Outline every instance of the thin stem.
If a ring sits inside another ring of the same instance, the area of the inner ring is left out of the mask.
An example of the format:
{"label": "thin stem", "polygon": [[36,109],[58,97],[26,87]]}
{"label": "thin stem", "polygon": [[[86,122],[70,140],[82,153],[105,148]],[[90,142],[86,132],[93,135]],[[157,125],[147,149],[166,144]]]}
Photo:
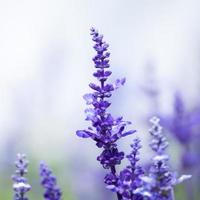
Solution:
{"label": "thin stem", "polygon": [[[194,190],[193,184],[188,182],[184,182],[186,183],[184,184],[186,193],[188,199],[193,200],[195,199]],[[185,151],[186,153],[191,151],[191,150],[188,144],[185,146]],[[188,169],[184,167],[184,166],[183,164],[182,169],[185,173],[186,174],[190,174],[189,172],[191,171],[186,170]]]}
{"label": "thin stem", "polygon": [[[111,168],[111,172],[114,174],[116,174],[116,170],[115,166],[112,166]],[[122,200],[122,195],[121,194],[117,192],[117,198],[118,200]]]}
{"label": "thin stem", "polygon": [[172,188],[171,191],[171,200],[175,200],[174,190]]}
{"label": "thin stem", "polygon": [[122,198],[121,194],[117,193],[117,196],[118,200],[122,200]]}

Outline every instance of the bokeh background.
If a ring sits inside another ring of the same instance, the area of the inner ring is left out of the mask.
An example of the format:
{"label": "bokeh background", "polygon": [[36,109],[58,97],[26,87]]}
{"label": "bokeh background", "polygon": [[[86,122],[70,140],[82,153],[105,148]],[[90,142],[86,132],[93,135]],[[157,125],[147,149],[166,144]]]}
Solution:
{"label": "bokeh background", "polygon": [[[38,166],[40,160],[45,160],[53,169],[63,190],[64,200],[77,200],[84,199],[91,200],[114,199],[112,195],[104,188],[103,179],[105,172],[96,160],[99,151],[92,141],[79,139],[75,134],[76,129],[84,128],[87,124],[84,120],[85,103],[81,96],[89,91],[88,84],[92,79],[93,64],[91,59],[94,53],[89,32],[91,26],[96,27],[105,36],[105,40],[110,44],[111,58],[112,80],[119,77],[126,77],[127,81],[125,86],[115,93],[112,99],[113,103],[111,110],[116,116],[121,115],[133,122],[133,127],[138,130],[137,135],[142,138],[143,144],[142,162],[148,162],[151,156],[148,152],[148,120],[150,116],[157,114],[166,121],[166,134],[170,141],[171,166],[181,173],[189,173],[199,177],[198,166],[200,166],[197,158],[200,153],[198,142],[199,138],[198,134],[200,99],[199,95],[200,83],[199,75],[200,71],[200,12],[200,1],[196,0],[123,0],[104,0],[100,1],[94,0],[0,0],[0,159],[0,200],[12,199],[12,183],[10,176],[14,171],[13,163],[18,152],[26,153],[30,161],[29,173],[28,177],[33,187],[29,195],[31,199],[42,199],[42,191],[39,185]],[[195,133],[189,144],[182,142],[176,133],[176,129],[170,128],[174,121],[168,119],[176,119],[176,125],[183,118],[175,115],[177,111],[174,106],[177,99],[184,104],[180,109],[184,117],[189,115],[194,118],[195,123],[189,126],[187,118],[182,124],[184,130],[193,131],[195,124]],[[198,200],[198,183],[195,178],[189,183],[176,188],[177,200],[189,199],[190,193],[190,200]],[[124,139],[120,145],[129,150],[132,136],[128,139]],[[188,149],[192,149],[187,158],[191,161],[185,165],[183,161],[184,154]],[[179,93],[179,99],[175,98]]]}

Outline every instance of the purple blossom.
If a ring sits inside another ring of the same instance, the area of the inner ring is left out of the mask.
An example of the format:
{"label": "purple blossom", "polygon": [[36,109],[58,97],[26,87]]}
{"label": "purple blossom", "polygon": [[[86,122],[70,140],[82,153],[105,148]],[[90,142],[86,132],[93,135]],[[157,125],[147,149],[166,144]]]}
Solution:
{"label": "purple blossom", "polygon": [[14,180],[13,187],[13,188],[15,192],[14,196],[14,200],[28,200],[28,199],[25,195],[31,188],[32,187],[28,184],[27,179],[25,176],[27,174],[28,170],[27,170],[29,162],[28,161],[26,158],[26,155],[22,154],[17,154],[17,160],[15,162],[16,169],[15,173],[12,177],[13,182]]}
{"label": "purple blossom", "polygon": [[97,79],[97,83],[90,83],[89,86],[93,91],[84,95],[83,97],[89,107],[85,110],[86,120],[91,122],[91,126],[86,129],[77,131],[76,133],[79,137],[86,138],[90,138],[95,141],[97,147],[102,148],[102,152],[97,158],[103,167],[103,168],[111,170],[106,175],[104,179],[107,188],[116,193],[118,200],[174,200],[173,187],[183,181],[191,177],[188,175],[184,175],[179,178],[177,178],[175,173],[170,171],[168,164],[169,156],[164,152],[168,146],[168,142],[162,133],[162,128],[159,123],[159,119],[155,117],[151,119],[152,127],[149,131],[153,139],[150,144],[152,149],[156,155],[153,157],[150,169],[145,170],[138,164],[139,158],[139,151],[141,147],[139,139],[135,139],[131,147],[132,149],[130,154],[126,156],[130,164],[127,166],[118,173],[116,169],[116,165],[120,165],[125,156],[124,152],[118,150],[117,141],[121,138],[135,133],[135,130],[126,130],[127,125],[131,124],[129,121],[124,121],[122,117],[114,117],[107,111],[111,104],[109,100],[113,93],[113,92],[125,83],[125,79],[117,79],[114,84],[106,82],[111,74],[109,70],[109,58],[110,54],[108,51],[108,44],[103,41],[103,36],[96,30],[92,27],[91,32],[92,38],[95,43],[94,48],[97,53],[93,59],[96,70],[92,75]]}
{"label": "purple blossom", "polygon": [[[161,114],[162,121],[164,126],[168,129],[182,146],[183,147],[183,151],[181,160],[182,168],[187,170],[197,166],[200,162],[198,148],[199,144],[198,142],[199,138],[199,130],[198,132],[200,125],[199,121],[200,119],[200,110],[198,107],[193,110],[187,110],[186,107],[184,100],[180,92],[176,92],[174,96],[173,112],[174,113],[168,116],[162,115]],[[196,148],[191,148],[192,146]]]}
{"label": "purple blossom", "polygon": [[193,138],[197,135],[196,130],[199,126],[200,114],[200,109],[198,108],[193,109],[195,110],[187,110],[186,107],[184,100],[180,92],[176,92],[174,96],[173,108],[173,112],[172,114],[167,116],[162,114],[159,115],[161,115],[162,123],[165,127],[167,129],[173,134],[180,143],[181,144],[187,146],[192,142]]}
{"label": "purple blossom", "polygon": [[57,185],[57,181],[55,176],[53,175],[51,170],[49,169],[47,165],[46,165],[42,162],[40,165],[40,172],[41,180],[41,184],[45,190],[43,195],[45,200],[61,200],[62,193],[61,193],[60,189]]}
{"label": "purple blossom", "polygon": [[115,165],[119,165],[121,162],[121,161],[124,157],[124,152],[119,152],[117,148],[117,145],[115,144],[114,143],[111,147],[110,145],[108,149],[104,149],[102,153],[97,158],[97,159],[102,165],[105,169],[107,169],[115,167]]}
{"label": "purple blossom", "polygon": [[128,159],[130,163],[126,168],[122,170],[118,176],[117,175],[113,175],[112,173],[107,175],[104,180],[107,185],[107,188],[114,192],[115,192],[119,193],[122,197],[123,200],[143,200],[143,195],[139,194],[140,193],[135,193],[136,189],[142,187],[142,182],[140,178],[144,173],[144,172],[141,166],[137,165],[137,164],[139,160],[139,149],[141,148],[140,141],[138,138],[134,140],[132,146],[131,144],[132,150],[130,154],[126,156]]}
{"label": "purple blossom", "polygon": [[165,151],[168,146],[168,143],[166,139],[162,133],[162,128],[159,123],[160,123],[160,119],[156,117],[154,117],[149,121],[152,123],[152,127],[149,129],[149,133],[150,133],[152,137],[152,141],[151,141],[150,145],[153,151],[159,155],[162,155]]}
{"label": "purple blossom", "polygon": [[[107,69],[110,67],[109,60],[110,54],[108,50],[109,45],[103,40],[103,35],[99,34],[98,31],[91,27],[91,33],[92,39],[95,43],[93,47],[95,48],[96,54],[93,59],[96,70],[93,75],[98,81],[98,83],[90,83],[89,86],[93,92],[84,95],[84,97],[86,104],[92,106],[85,110],[86,120],[91,122],[91,126],[84,130],[79,130],[75,133],[80,137],[85,138],[90,138],[94,140],[98,148],[103,148],[103,152],[96,158],[102,165],[105,169],[110,169],[112,174],[115,175],[116,171],[115,166],[120,164],[124,156],[124,152],[118,150],[116,142],[121,138],[134,133],[136,130],[127,131],[125,130],[127,125],[131,124],[130,122],[124,121],[122,117],[114,118],[107,110],[111,104],[108,100],[112,95],[113,92],[125,83],[125,78],[117,79],[114,84],[108,83],[107,84],[107,80],[112,73],[112,72]],[[121,197],[118,193],[118,199],[121,199]]]}
{"label": "purple blossom", "polygon": [[128,159],[130,163],[130,167],[134,169],[135,169],[136,165],[139,160],[139,151],[141,148],[142,147],[140,143],[140,139],[139,138],[135,138],[137,139],[134,139],[132,144],[131,145],[132,150],[130,154],[128,155],[127,156]]}
{"label": "purple blossom", "polygon": [[174,97],[174,109],[173,114],[172,116],[168,118],[168,124],[166,124],[166,128],[167,128],[173,133],[180,143],[186,145],[191,142],[192,136],[192,129],[193,123],[192,125],[190,117],[191,119],[190,113],[186,112],[186,110],[184,102],[182,97],[180,93],[177,92]]}
{"label": "purple blossom", "polygon": [[147,177],[143,176],[144,187],[139,191],[148,191],[151,195],[150,194],[150,199],[155,200],[174,200],[173,191],[174,186],[191,177],[190,175],[184,175],[179,178],[176,177],[176,173],[173,172],[172,173],[168,164],[169,157],[165,152],[166,148],[168,147],[168,143],[166,139],[162,133],[162,128],[159,123],[160,120],[156,117],[154,117],[150,120],[152,124],[152,128],[149,131],[152,137],[152,140],[150,144],[151,149],[157,154],[153,157],[151,166],[150,167]]}

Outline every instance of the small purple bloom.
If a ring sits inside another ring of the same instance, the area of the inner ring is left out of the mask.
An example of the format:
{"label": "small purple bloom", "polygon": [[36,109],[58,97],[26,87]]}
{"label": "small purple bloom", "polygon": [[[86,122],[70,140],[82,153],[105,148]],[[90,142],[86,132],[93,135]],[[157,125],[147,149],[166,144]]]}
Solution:
{"label": "small purple bloom", "polygon": [[152,123],[152,127],[149,130],[149,132],[153,138],[150,144],[151,147],[153,151],[159,155],[161,155],[166,151],[164,150],[168,147],[168,143],[166,139],[163,135],[162,132],[162,128],[159,123],[160,123],[160,119],[156,117],[154,117],[149,121]]}
{"label": "small purple bloom", "polygon": [[192,126],[190,118],[190,113],[188,116],[188,113],[186,111],[185,105],[182,97],[180,93],[177,92],[175,95],[174,100],[174,112],[170,122],[171,123],[169,127],[170,131],[174,134],[179,141],[180,143],[188,145],[187,144],[191,142],[192,136]]}
{"label": "small purple bloom", "polygon": [[57,185],[57,181],[55,176],[53,175],[51,170],[48,167],[48,166],[41,162],[40,167],[41,184],[45,190],[44,195],[44,199],[47,200],[61,200],[62,193],[61,193],[60,189]]}
{"label": "small purple bloom", "polygon": [[[187,179],[191,177],[190,175],[184,175],[179,178],[176,177],[176,173],[173,172],[172,173],[168,164],[169,156],[167,155],[165,151],[168,146],[168,143],[162,132],[162,128],[159,123],[160,123],[160,121],[157,117],[153,117],[150,121],[152,125],[151,129],[149,129],[149,133],[151,134],[152,138],[152,140],[150,144],[151,149],[157,154],[153,157],[151,166],[150,167],[149,172],[146,178],[145,179],[145,175],[143,179],[144,182],[144,186],[142,192],[147,191],[151,194],[150,199],[155,200],[174,200],[173,191],[174,186]],[[146,190],[144,189],[146,186]]]}
{"label": "small purple bloom", "polygon": [[28,199],[25,195],[31,188],[32,187],[28,184],[27,179],[25,176],[27,174],[28,170],[27,170],[29,162],[28,161],[26,158],[26,155],[22,154],[17,154],[17,159],[15,163],[16,169],[15,173],[12,177],[13,182],[14,180],[13,188],[14,192],[15,190],[14,200],[28,200]]}
{"label": "small purple bloom", "polygon": [[181,160],[182,168],[186,170],[191,169],[197,166],[200,162],[198,148],[199,147],[195,148],[192,147],[199,146],[198,142],[199,138],[199,130],[198,132],[200,125],[199,121],[200,119],[200,110],[198,107],[193,110],[187,110],[185,104],[184,100],[180,92],[176,92],[174,96],[173,111],[173,112],[170,116],[161,115],[162,122],[164,126],[177,140],[182,146],[183,151],[182,153]]}
{"label": "small purple bloom", "polygon": [[137,164],[139,160],[139,149],[141,148],[140,141],[138,138],[133,140],[133,144],[131,146],[132,150],[130,154],[126,156],[130,163],[126,168],[121,171],[119,175],[108,174],[105,178],[104,182],[107,184],[107,188],[114,192],[119,193],[122,197],[123,200],[143,200],[143,195],[134,192],[139,188],[142,187],[142,182],[141,177],[143,176],[144,172],[144,171],[141,166]]}

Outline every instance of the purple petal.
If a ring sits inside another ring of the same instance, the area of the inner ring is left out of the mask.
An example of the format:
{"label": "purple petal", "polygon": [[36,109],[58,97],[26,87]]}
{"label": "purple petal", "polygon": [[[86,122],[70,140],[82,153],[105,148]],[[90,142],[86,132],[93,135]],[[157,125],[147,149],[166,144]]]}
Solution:
{"label": "purple petal", "polygon": [[109,76],[113,73],[110,71],[105,71],[104,74],[107,78]]}
{"label": "purple petal", "polygon": [[76,132],[77,136],[84,138],[88,138],[91,137],[91,133],[89,131],[83,130],[79,130],[77,131]]}
{"label": "purple petal", "polygon": [[94,83],[90,83],[89,86],[90,88],[99,92],[101,91],[101,88],[95,84]]}
{"label": "purple petal", "polygon": [[86,110],[85,108],[86,120],[95,120],[96,118],[96,113],[94,109],[92,108],[87,108]]}
{"label": "purple petal", "polygon": [[83,97],[86,102],[88,105],[92,104],[95,100],[95,99],[93,94],[85,94]]}
{"label": "purple petal", "polygon": [[108,84],[104,86],[104,91],[109,92],[113,91],[114,90],[114,86],[112,84]]}
{"label": "purple petal", "polygon": [[136,131],[137,130],[131,130],[127,132],[121,134],[122,137],[124,137],[128,135],[134,134]]}

